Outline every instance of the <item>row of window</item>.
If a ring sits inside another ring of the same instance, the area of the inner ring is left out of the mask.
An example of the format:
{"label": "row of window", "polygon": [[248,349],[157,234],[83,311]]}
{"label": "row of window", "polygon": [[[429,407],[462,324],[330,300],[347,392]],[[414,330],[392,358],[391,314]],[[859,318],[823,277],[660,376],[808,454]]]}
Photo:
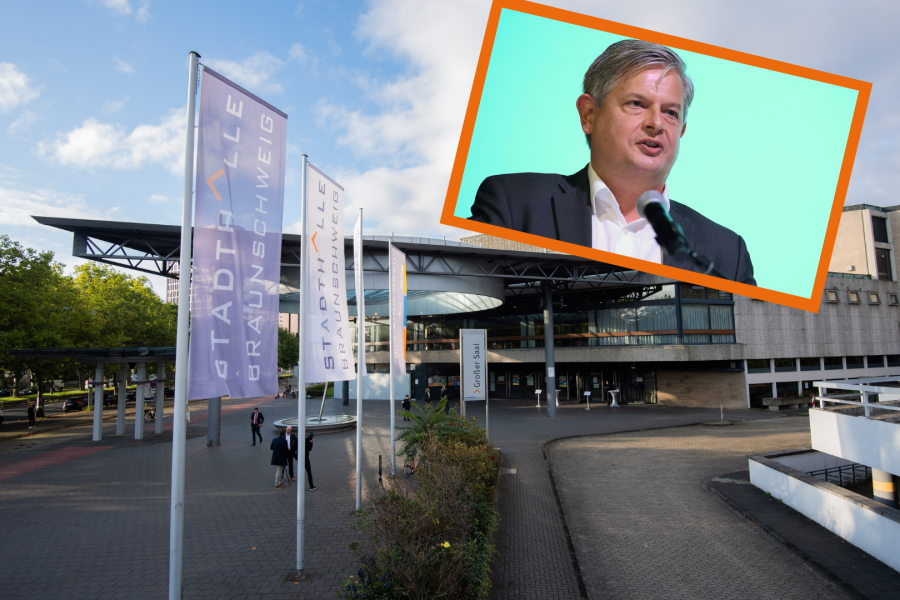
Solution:
{"label": "row of window", "polygon": [[759,359],[747,360],[747,373],[771,373],[774,366],[774,372],[793,372],[798,370],[805,371],[852,369],[894,367],[900,367],[900,355],[875,355],[871,356],[823,357],[801,358]]}
{"label": "row of window", "polygon": [[[861,298],[865,296],[868,300],[868,304],[876,305],[881,304],[881,299],[879,293],[867,292],[847,291],[848,303],[853,304],[862,304]],[[840,303],[840,292],[837,290],[826,290],[826,301],[829,303]],[[888,303],[892,306],[900,305],[900,295],[896,294],[887,294]]]}

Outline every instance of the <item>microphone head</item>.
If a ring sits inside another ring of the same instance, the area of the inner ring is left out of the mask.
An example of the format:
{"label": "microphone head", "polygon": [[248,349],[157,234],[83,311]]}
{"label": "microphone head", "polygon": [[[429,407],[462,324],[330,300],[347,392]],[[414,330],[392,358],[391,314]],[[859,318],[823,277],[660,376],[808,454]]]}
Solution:
{"label": "microphone head", "polygon": [[646,219],[645,209],[652,203],[660,204],[665,210],[665,204],[663,195],[659,192],[654,190],[650,190],[641,194],[638,199],[636,205],[636,209],[640,217]]}

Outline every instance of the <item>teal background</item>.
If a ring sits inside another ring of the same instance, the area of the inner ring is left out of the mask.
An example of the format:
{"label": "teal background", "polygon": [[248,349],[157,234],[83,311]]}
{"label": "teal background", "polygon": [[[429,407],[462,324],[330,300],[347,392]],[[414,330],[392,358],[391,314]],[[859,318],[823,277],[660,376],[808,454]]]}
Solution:
{"label": "teal background", "polygon": [[[812,290],[858,94],[855,90],[677,49],[695,86],[695,96],[687,116],[687,130],[681,141],[680,154],[667,182],[671,197],[745,237],[759,287],[808,298]],[[588,163],[590,156],[575,106],[585,71],[603,50],[622,36],[505,9],[500,19],[454,215],[468,219],[478,186],[489,175],[518,172],[575,173]]]}

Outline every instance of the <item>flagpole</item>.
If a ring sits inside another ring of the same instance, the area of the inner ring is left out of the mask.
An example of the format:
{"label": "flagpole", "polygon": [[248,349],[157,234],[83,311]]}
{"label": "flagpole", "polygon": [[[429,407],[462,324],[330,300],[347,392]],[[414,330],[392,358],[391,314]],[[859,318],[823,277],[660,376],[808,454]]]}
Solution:
{"label": "flagpole", "polygon": [[395,418],[394,401],[395,385],[394,381],[395,377],[395,361],[394,308],[393,300],[394,292],[394,274],[392,254],[392,235],[389,239],[388,253],[389,273],[389,343],[390,365],[389,405],[390,419],[390,435],[391,473],[392,479],[395,475],[395,465],[396,461],[395,450]]}
{"label": "flagpole", "polygon": [[184,167],[183,207],[181,232],[179,286],[176,343],[176,361],[171,482],[169,574],[169,600],[178,600],[182,599],[183,567],[183,542],[186,433],[186,410],[188,387],[190,284],[192,259],[192,201],[194,178],[194,163],[195,115],[199,60],[200,56],[197,52],[190,51],[189,84]]}
{"label": "flagpole", "polygon": [[306,422],[306,342],[307,292],[306,280],[308,267],[307,236],[307,223],[308,215],[307,211],[308,159],[307,154],[302,154],[301,183],[301,244],[299,293],[300,297],[298,322],[299,330],[298,394],[298,462],[297,509],[297,534],[296,567],[298,579],[302,573],[304,556],[305,496],[305,484],[299,470],[299,444],[303,444],[303,456],[305,460]]}
{"label": "flagpole", "polygon": [[[357,325],[358,333],[357,356],[357,420],[356,443],[356,510],[361,509],[361,481],[362,429],[363,413],[362,409],[363,389],[362,377],[365,358],[365,327],[364,300],[365,288],[361,273],[362,265],[361,261],[354,267],[361,270],[359,274],[355,273],[355,281],[361,282],[361,289],[356,289],[357,305]],[[362,238],[363,222],[363,208],[359,207],[359,216],[360,238]],[[362,312],[359,308],[363,307]]]}

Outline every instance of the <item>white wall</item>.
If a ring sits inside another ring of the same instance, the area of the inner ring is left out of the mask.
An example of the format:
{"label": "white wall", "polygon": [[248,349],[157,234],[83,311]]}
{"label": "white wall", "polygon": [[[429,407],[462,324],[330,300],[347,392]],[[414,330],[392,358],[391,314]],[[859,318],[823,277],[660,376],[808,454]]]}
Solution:
{"label": "white wall", "polygon": [[[873,509],[864,507],[822,487],[811,485],[797,478],[771,468],[751,459],[749,465],[751,482],[758,487],[839,536],[870,554],[896,570],[900,570],[900,555],[897,551],[897,542],[900,538],[900,519],[887,517]],[[896,510],[883,507],[883,511]]]}
{"label": "white wall", "polygon": [[868,419],[864,417],[846,415],[819,409],[811,409],[809,413],[812,447],[817,450],[896,475],[900,475],[900,424]]}
{"label": "white wall", "polygon": [[[363,379],[364,400],[388,400],[390,393],[390,373],[384,372],[370,373]],[[395,400],[402,400],[406,394],[410,392],[410,374],[406,373],[396,377],[395,382]],[[349,398],[354,400],[357,396],[356,391],[356,380],[355,378],[349,382]],[[342,386],[339,381],[335,387],[335,398],[342,398]]]}

